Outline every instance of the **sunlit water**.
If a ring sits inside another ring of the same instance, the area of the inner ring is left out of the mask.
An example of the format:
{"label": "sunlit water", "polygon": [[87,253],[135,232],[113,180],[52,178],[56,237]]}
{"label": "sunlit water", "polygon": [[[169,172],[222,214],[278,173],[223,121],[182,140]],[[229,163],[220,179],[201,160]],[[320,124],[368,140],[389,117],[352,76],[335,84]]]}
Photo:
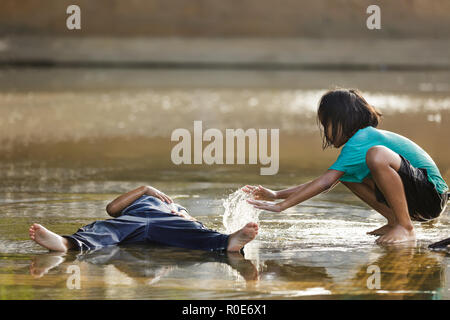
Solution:
{"label": "sunlit water", "polygon": [[[256,88],[210,87],[203,83],[194,88],[186,86],[153,87],[143,88],[125,76],[106,88],[101,87],[70,89],[70,74],[59,73],[63,86],[53,81],[49,87],[36,80],[48,80],[49,75],[35,75],[35,88],[26,80],[0,90],[0,134],[2,155],[0,159],[0,299],[296,299],[307,298],[340,299],[399,298],[450,299],[450,258],[447,251],[433,252],[426,248],[431,243],[450,236],[448,211],[434,223],[416,224],[417,243],[393,246],[377,246],[374,237],[365,233],[384,224],[382,217],[341,186],[278,214],[256,210],[245,201],[248,196],[238,189],[246,184],[261,184],[278,189],[306,182],[327,169],[337,155],[336,150],[322,151],[314,113],[318,97],[330,84],[327,79],[338,77],[334,73],[325,73],[310,75],[316,86],[299,88],[273,86]],[[81,254],[74,252],[62,255],[48,252],[28,239],[28,225],[37,222],[60,234],[71,234],[81,226],[96,220],[106,218],[105,205],[119,194],[143,184],[151,184],[164,191],[207,226],[225,233],[233,232],[252,220],[261,226],[257,238],[245,247],[245,258],[237,254],[211,253],[158,246],[138,246],[116,247]],[[447,74],[412,75],[408,73],[387,75],[347,73],[340,76],[344,85],[360,86],[360,79],[366,79],[368,99],[386,114],[381,127],[404,134],[420,144],[433,156],[446,180],[450,177],[450,154],[448,150],[450,93],[442,84],[449,79]],[[280,172],[274,176],[259,176],[259,165],[176,166],[171,163],[171,130],[182,127],[192,130],[193,120],[203,120],[207,128],[280,128]],[[379,266],[381,273],[380,288],[369,288],[369,266]],[[70,272],[74,266],[80,267],[80,289],[71,289]],[[76,86],[82,82],[79,78],[73,80]],[[279,78],[273,77],[271,84],[276,84]],[[232,75],[227,81],[233,83]]]}

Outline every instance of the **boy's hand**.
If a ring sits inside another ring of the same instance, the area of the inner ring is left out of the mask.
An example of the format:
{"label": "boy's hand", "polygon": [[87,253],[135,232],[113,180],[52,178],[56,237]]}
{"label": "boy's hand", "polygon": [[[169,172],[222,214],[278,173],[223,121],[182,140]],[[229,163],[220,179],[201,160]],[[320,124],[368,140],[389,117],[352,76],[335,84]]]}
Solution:
{"label": "boy's hand", "polygon": [[188,214],[184,209],[179,210],[179,211],[175,209],[172,209],[171,212],[176,215],[178,215],[188,220],[195,221],[197,221],[198,220]]}
{"label": "boy's hand", "polygon": [[247,200],[248,203],[253,204],[255,208],[259,209],[264,210],[275,212],[279,212],[284,211],[278,203],[269,202],[265,201],[253,200],[249,199],[251,200]]}
{"label": "boy's hand", "polygon": [[277,193],[274,191],[264,187],[260,185],[256,186],[245,185],[242,189],[245,192],[250,194],[255,198],[253,199],[262,200],[273,200],[277,199]]}
{"label": "boy's hand", "polygon": [[158,198],[164,202],[169,203],[173,203],[173,200],[168,196],[162,192],[155,188],[147,185],[145,194],[151,196]]}

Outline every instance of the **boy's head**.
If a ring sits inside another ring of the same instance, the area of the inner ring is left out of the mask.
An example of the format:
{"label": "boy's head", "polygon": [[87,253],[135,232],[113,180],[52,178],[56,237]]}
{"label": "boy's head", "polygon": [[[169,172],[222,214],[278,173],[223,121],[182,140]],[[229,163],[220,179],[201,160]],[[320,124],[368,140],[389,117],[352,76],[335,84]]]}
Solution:
{"label": "boy's head", "polygon": [[335,89],[327,92],[322,96],[319,102],[318,113],[318,122],[322,133],[324,149],[332,145],[337,148],[346,143],[349,138],[355,134],[357,130],[370,126],[377,127],[382,114],[367,102],[362,96],[358,90],[352,89]]}

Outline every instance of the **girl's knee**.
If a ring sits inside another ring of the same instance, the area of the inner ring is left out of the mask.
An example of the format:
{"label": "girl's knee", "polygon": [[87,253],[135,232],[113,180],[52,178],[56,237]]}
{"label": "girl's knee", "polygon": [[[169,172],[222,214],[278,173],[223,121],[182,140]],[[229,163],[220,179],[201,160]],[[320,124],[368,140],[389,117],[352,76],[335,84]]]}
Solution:
{"label": "girl's knee", "polygon": [[372,170],[380,167],[383,166],[389,165],[390,161],[390,155],[393,151],[384,146],[378,145],[380,146],[374,146],[369,149],[366,154],[366,163],[369,169]]}

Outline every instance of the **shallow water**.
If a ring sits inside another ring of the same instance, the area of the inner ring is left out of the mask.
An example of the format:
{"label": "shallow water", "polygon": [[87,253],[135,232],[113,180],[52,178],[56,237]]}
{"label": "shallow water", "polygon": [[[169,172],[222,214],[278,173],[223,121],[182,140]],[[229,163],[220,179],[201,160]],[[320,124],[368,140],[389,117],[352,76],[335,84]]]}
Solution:
{"label": "shallow water", "polygon": [[[246,246],[244,255],[211,253],[158,246],[138,246],[116,247],[81,254],[72,252],[64,255],[49,253],[28,239],[28,226],[35,221],[60,234],[70,234],[79,227],[94,220],[107,218],[104,206],[120,193],[144,184],[151,184],[167,193],[207,226],[224,232],[224,200],[238,188],[248,183],[280,188],[305,182],[324,171],[336,157],[336,150],[322,151],[314,114],[318,96],[330,86],[330,79],[341,79],[336,84],[361,87],[361,78],[369,100],[386,114],[381,127],[409,136],[431,154],[447,182],[450,177],[450,153],[446,147],[449,134],[450,91],[444,84],[450,82],[448,73],[340,73],[234,73],[217,71],[209,73],[210,79],[192,72],[194,85],[188,81],[190,71],[179,73],[157,71],[160,83],[151,72],[98,71],[85,74],[57,71],[59,81],[49,81],[56,71],[0,71],[0,79],[11,78],[13,82],[0,81],[0,129],[1,133],[0,184],[0,299],[300,299],[304,298],[347,299],[389,298],[400,299],[450,299],[450,257],[448,251],[434,252],[427,250],[428,244],[450,236],[448,210],[436,223],[416,224],[418,243],[395,246],[378,246],[367,232],[383,224],[383,219],[341,186],[282,213],[258,212],[260,231],[255,241]],[[170,132],[177,127],[192,130],[193,120],[203,120],[207,128],[280,128],[280,172],[275,176],[259,176],[260,165],[176,166],[170,162]],[[378,266],[381,272],[380,288],[370,289],[367,284],[369,266]],[[70,289],[73,266],[80,268],[80,289]],[[286,79],[295,79],[299,87],[293,88]]]}

